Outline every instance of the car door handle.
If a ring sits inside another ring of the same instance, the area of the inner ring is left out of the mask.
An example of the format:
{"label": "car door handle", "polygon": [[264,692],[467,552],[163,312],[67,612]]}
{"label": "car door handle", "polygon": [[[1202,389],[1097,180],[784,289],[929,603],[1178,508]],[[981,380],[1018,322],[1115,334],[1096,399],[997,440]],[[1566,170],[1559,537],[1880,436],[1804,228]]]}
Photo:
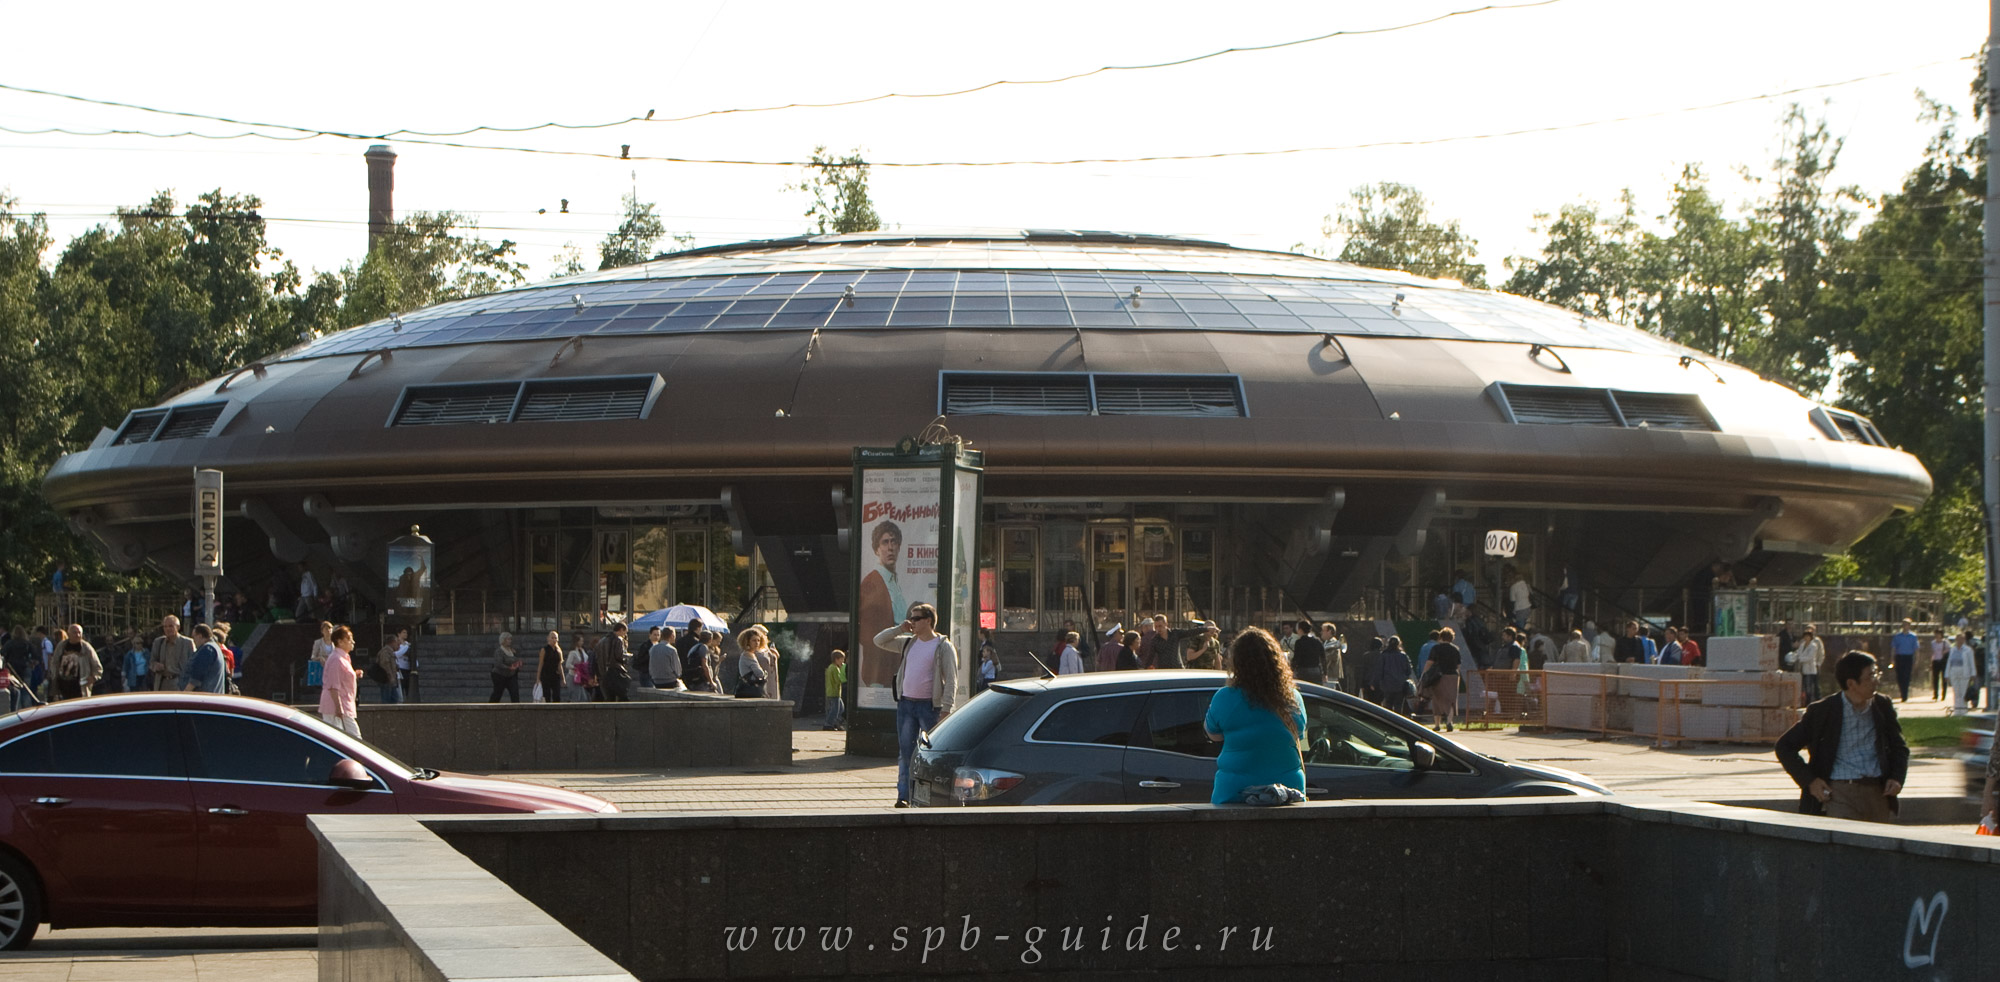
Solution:
{"label": "car door handle", "polygon": [[1308,795],[1323,794],[1328,793],[1327,789],[1309,786],[1304,790]]}
{"label": "car door handle", "polygon": [[34,798],[33,801],[36,804],[56,808],[64,806],[70,803],[72,799],[50,796]]}
{"label": "car door handle", "polygon": [[247,810],[230,806],[220,806],[207,809],[208,813],[213,815],[234,816],[240,816],[248,814]]}
{"label": "car door handle", "polygon": [[1170,789],[1182,787],[1180,783],[1176,782],[1149,780],[1143,780],[1138,782],[1139,788],[1154,789]]}

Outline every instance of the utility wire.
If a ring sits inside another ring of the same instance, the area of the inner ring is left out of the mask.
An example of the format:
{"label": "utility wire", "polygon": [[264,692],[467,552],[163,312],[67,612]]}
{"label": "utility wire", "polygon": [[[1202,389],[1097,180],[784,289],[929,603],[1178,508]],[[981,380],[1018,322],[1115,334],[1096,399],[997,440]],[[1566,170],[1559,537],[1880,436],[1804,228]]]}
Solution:
{"label": "utility wire", "polygon": [[613,121],[590,123],[547,122],[520,127],[476,126],[453,131],[391,130],[376,134],[364,134],[168,109],[0,83],[0,90],[50,97],[90,104],[184,118],[290,131],[308,136],[276,139],[294,139],[327,136],[358,140],[383,140],[395,137],[458,137],[480,132],[519,133],[550,129],[579,130],[602,129],[648,122],[665,123],[690,121],[714,116],[854,106],[892,99],[931,99],[963,96],[1005,86],[1054,85],[1112,72],[1141,71],[1182,66],[1228,55],[1270,51],[1338,38],[1393,33],[1479,13],[1547,6],[1562,0],[1535,0],[1526,3],[1496,4],[1449,12],[1417,21],[1380,28],[1336,31],[1309,37],[1261,45],[1238,46],[1167,61],[1133,65],[1112,65],[1050,78],[993,81],[961,89],[934,92],[890,93],[858,99],[818,103],[797,102],[778,105],[713,110],[676,117],[655,118],[652,112]]}
{"label": "utility wire", "polygon": [[[1457,136],[1276,149],[1119,157],[977,161],[865,161],[861,166],[887,168],[995,167],[1096,165],[1236,159],[1402,147],[1418,147],[1561,132],[1719,109],[1851,85],[1973,59],[1971,55],[1877,73],[1702,104],[1579,122]],[[838,168],[851,165],[836,162],[805,160],[760,160],[656,156],[475,144],[425,139],[403,139],[402,143],[454,148],[623,161],[734,166]],[[328,136],[349,139],[379,139],[327,131],[310,131],[309,135],[283,136],[254,132],[220,135],[185,132],[168,134],[133,130],[79,131],[56,127],[29,130],[0,126],[0,131],[24,135],[62,134],[77,136],[126,135],[159,138],[190,137],[213,140],[252,138],[292,141]]]}

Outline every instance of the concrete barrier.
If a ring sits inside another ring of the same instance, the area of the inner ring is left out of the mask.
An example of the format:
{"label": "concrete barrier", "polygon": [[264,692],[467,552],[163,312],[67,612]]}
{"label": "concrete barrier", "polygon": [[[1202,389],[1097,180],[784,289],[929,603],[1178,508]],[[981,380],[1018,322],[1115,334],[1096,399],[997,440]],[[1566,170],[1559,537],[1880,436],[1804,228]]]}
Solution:
{"label": "concrete barrier", "polygon": [[738,699],[645,690],[643,700],[629,703],[367,704],[358,707],[361,732],[369,742],[411,764],[446,770],[483,772],[629,768],[644,769],[785,765],[791,762],[791,704],[776,699]]}
{"label": "concrete barrier", "polygon": [[[2000,946],[2000,847],[1961,831],[1892,828],[1694,803],[1592,799],[1316,804],[1277,809],[1199,806],[1016,808],[572,817],[316,817],[322,872],[321,980],[349,982],[361,964],[414,966],[400,977],[451,980],[541,974],[545,964],[511,965],[499,949],[517,945],[574,950],[573,937],[618,966],[617,979],[839,979],[1041,974],[1208,982],[1251,971],[1283,978],[1773,979],[1988,979]],[[480,954],[432,944],[416,926],[484,916],[535,941],[494,930]],[[595,960],[550,975],[607,975]],[[448,913],[452,891],[464,887],[466,913]],[[393,841],[396,862],[371,854]]]}

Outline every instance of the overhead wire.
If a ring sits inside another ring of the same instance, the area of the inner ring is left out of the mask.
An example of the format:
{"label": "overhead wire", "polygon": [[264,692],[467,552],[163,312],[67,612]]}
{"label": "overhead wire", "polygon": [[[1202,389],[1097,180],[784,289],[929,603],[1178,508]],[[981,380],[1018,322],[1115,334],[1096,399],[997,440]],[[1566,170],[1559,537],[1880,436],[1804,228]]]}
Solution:
{"label": "overhead wire", "polygon": [[[1271,149],[1115,157],[973,161],[864,161],[862,167],[902,169],[958,167],[971,168],[1038,166],[1106,165],[1253,158],[1402,147],[1431,146],[1578,130],[1725,108],[1847,86],[1974,59],[1978,56],[1961,56],[1893,70],[1694,105],[1567,123],[1443,137],[1373,141],[1360,143]],[[761,160],[664,156],[478,144],[426,139],[403,139],[401,143],[463,149],[610,160],[729,166],[838,168],[855,165],[832,161],[800,160]],[[0,131],[28,136],[55,133],[77,136],[125,135],[158,138],[196,138],[218,140],[253,138],[293,141],[324,136],[357,139],[376,139],[323,131],[307,136],[279,136],[254,132],[218,135],[188,131],[170,134],[133,130],[80,131],[57,127],[30,131],[0,125]]]}
{"label": "overhead wire", "polygon": [[0,91],[10,91],[140,112],[294,132],[305,136],[267,138],[292,140],[326,136],[355,140],[382,140],[397,137],[458,137],[480,132],[519,133],[551,129],[574,130],[604,129],[634,124],[685,122],[709,117],[805,109],[839,108],[895,99],[938,99],[968,95],[1001,87],[1055,85],[1113,72],[1132,72],[1183,66],[1229,55],[1270,51],[1339,38],[1394,33],[1480,13],[1550,6],[1563,0],[1533,0],[1514,4],[1492,4],[1445,13],[1415,21],[1379,28],[1343,30],[1268,44],[1238,46],[1160,62],[1131,65],[1109,65],[1065,75],[1038,79],[998,80],[963,88],[936,92],[890,93],[863,98],[816,103],[799,102],[776,105],[712,110],[682,116],[654,118],[653,112],[612,121],[589,123],[547,122],[518,127],[482,125],[451,131],[429,131],[401,128],[370,134],[250,120],[227,116],[158,108],[130,102],[77,95],[0,82]]}

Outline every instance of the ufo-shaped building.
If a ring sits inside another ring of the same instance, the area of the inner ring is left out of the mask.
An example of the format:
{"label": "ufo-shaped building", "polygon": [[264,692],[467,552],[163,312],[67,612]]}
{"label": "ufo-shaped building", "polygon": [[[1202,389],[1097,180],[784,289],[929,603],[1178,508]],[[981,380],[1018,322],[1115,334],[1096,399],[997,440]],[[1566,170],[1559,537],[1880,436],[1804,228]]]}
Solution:
{"label": "ufo-shaped building", "polygon": [[1051,631],[1065,619],[1105,626],[1153,611],[1236,624],[1283,614],[1422,616],[1435,592],[1463,568],[1494,598],[1483,538],[1493,528],[1521,533],[1516,565],[1548,597],[1567,579],[1591,607],[1683,616],[1698,573],[1721,560],[1767,583],[1788,583],[1931,490],[1925,469],[1860,418],[1658,337],[1518,297],[1324,260],[1167,236],[1032,230],[1019,233],[821,235],[720,246],[430,307],[319,338],[134,413],[46,475],[45,494],[120,567],[191,568],[190,469],[221,468],[228,480],[227,568],[247,585],[301,560],[380,599],[385,542],[416,523],[437,543],[436,588],[524,630],[692,602],[734,612],[761,583],[800,621],[843,620],[851,591],[843,530],[853,446],[888,446],[938,420],[986,455],[984,534],[978,553],[981,615],[1002,631]]}

